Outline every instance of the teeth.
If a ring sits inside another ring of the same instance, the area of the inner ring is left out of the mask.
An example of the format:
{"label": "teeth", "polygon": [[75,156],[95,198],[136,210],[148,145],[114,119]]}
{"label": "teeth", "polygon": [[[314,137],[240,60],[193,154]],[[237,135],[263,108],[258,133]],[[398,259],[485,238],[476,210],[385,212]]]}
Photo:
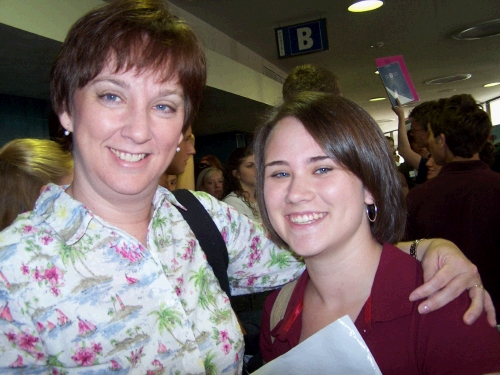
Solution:
{"label": "teeth", "polygon": [[145,153],[139,154],[134,154],[121,152],[117,150],[111,148],[112,152],[120,159],[129,162],[136,162],[141,160],[145,158],[146,154]]}
{"label": "teeth", "polygon": [[290,220],[291,221],[296,224],[309,224],[316,220],[323,218],[325,215],[325,213],[312,213],[314,214],[301,215],[289,216]]}

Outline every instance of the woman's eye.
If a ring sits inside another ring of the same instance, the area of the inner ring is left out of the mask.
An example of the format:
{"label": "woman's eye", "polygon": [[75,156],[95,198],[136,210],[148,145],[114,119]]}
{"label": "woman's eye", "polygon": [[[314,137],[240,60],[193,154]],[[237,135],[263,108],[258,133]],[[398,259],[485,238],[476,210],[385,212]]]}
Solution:
{"label": "woman's eye", "polygon": [[323,174],[328,172],[332,170],[332,168],[322,167],[323,168],[319,168],[314,172],[317,174]]}
{"label": "woman's eye", "polygon": [[276,172],[271,175],[271,177],[280,178],[287,177],[288,175],[288,173],[286,172]]}
{"label": "woman's eye", "polygon": [[154,107],[157,109],[163,112],[167,112],[172,111],[170,112],[175,112],[175,110],[173,110],[173,108],[165,104],[159,104]]}
{"label": "woman's eye", "polygon": [[119,100],[119,97],[117,95],[108,93],[100,96],[100,98],[101,98],[109,102],[114,102]]}

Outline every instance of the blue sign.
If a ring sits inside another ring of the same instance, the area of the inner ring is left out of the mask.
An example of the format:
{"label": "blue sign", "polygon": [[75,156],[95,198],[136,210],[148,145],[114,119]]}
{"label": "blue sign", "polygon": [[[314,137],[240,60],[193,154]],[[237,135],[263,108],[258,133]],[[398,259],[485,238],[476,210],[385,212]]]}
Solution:
{"label": "blue sign", "polygon": [[278,57],[281,58],[314,52],[325,51],[329,49],[326,25],[326,19],[319,19],[319,20],[283,27],[275,29],[276,40],[278,49]]}

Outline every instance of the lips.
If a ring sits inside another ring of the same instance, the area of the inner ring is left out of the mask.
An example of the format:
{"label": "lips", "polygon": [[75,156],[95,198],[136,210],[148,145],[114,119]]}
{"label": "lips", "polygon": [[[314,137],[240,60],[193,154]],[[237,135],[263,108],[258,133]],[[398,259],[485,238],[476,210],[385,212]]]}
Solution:
{"label": "lips", "polygon": [[120,159],[127,162],[137,162],[145,158],[148,154],[144,153],[138,153],[138,154],[122,152],[111,148],[109,149]]}
{"label": "lips", "polygon": [[308,213],[310,214],[292,215],[287,215],[288,218],[292,223],[301,225],[310,224],[318,220],[323,218],[326,214],[327,213]]}

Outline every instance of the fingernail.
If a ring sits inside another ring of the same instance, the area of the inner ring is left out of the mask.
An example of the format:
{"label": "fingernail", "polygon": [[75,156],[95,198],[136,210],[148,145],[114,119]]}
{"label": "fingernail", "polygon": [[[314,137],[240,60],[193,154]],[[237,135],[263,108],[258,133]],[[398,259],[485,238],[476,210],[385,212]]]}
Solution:
{"label": "fingernail", "polygon": [[426,305],[425,304],[421,312],[423,314],[429,313],[430,311],[429,307]]}

